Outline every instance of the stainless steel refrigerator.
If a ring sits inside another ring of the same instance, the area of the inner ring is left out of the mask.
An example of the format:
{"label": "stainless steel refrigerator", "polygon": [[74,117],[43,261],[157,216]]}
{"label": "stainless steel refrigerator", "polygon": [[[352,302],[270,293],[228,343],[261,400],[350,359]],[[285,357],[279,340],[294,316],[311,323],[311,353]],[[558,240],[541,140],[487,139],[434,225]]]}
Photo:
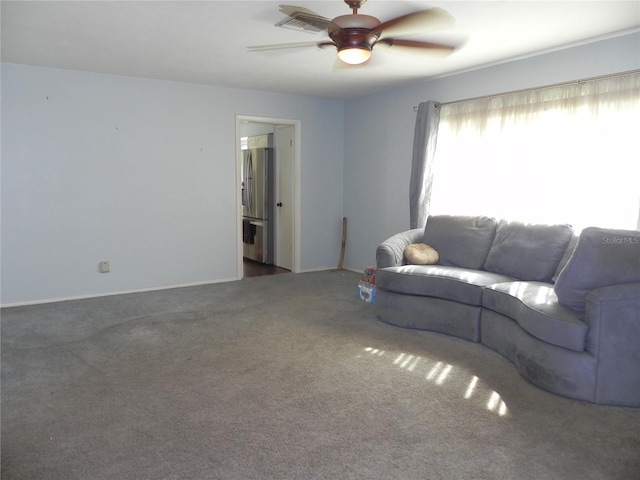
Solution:
{"label": "stainless steel refrigerator", "polygon": [[273,264],[274,237],[273,226],[274,214],[274,164],[273,133],[246,138],[246,150],[243,144],[243,158],[241,170],[242,180],[242,214],[243,236],[243,256],[249,259],[266,264]]}

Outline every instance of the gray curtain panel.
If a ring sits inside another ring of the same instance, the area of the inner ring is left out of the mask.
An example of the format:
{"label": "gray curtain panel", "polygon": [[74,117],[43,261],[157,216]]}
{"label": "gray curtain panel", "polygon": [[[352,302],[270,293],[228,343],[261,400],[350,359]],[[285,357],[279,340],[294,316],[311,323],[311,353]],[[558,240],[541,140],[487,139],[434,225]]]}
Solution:
{"label": "gray curtain panel", "polygon": [[411,175],[410,182],[410,228],[424,228],[429,211],[433,177],[433,162],[437,141],[437,137],[440,115],[440,104],[433,101],[419,103],[415,127]]}

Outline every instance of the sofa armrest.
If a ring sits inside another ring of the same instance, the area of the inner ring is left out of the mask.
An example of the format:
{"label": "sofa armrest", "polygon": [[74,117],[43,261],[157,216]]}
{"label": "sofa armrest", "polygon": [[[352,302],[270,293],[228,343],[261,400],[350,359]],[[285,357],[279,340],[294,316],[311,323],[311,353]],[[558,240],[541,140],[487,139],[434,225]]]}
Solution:
{"label": "sofa armrest", "polygon": [[395,234],[383,242],[377,247],[376,256],[376,266],[380,268],[403,265],[405,263],[404,258],[404,250],[408,245],[422,242],[424,234],[424,229],[419,228],[409,230]]}
{"label": "sofa armrest", "polygon": [[627,405],[640,405],[640,283],[629,283],[595,289],[588,294],[584,320],[589,327],[586,349],[597,357],[596,403],[609,403]]}

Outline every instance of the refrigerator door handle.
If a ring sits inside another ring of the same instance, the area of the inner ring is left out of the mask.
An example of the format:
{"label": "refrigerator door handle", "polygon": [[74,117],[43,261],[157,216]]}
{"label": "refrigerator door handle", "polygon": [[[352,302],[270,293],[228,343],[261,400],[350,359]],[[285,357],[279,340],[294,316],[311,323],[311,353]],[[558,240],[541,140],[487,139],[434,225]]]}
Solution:
{"label": "refrigerator door handle", "polygon": [[245,182],[246,181],[242,180],[241,185],[241,204],[242,206],[246,206],[246,195]]}
{"label": "refrigerator door handle", "polygon": [[243,157],[242,175],[241,184],[241,192],[242,196],[241,201],[242,206],[247,206],[247,154],[244,154]]}
{"label": "refrigerator door handle", "polygon": [[251,151],[248,151],[245,160],[244,177],[242,193],[243,193],[243,205],[246,206],[249,213],[252,213],[253,197],[253,161]]}

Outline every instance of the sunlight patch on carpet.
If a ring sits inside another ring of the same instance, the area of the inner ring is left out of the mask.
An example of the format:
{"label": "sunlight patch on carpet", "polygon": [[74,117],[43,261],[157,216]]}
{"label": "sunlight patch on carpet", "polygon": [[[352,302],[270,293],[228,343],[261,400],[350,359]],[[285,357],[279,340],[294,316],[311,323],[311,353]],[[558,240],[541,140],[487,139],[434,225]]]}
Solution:
{"label": "sunlight patch on carpet", "polygon": [[410,372],[421,375],[427,382],[440,387],[447,387],[451,391],[460,390],[460,397],[473,402],[500,416],[507,415],[508,409],[506,404],[498,393],[487,386],[476,376],[461,368],[442,361],[403,352],[397,353],[389,353],[384,350],[371,347],[367,347],[362,350],[371,357],[382,358],[388,358],[392,364],[402,371]]}

